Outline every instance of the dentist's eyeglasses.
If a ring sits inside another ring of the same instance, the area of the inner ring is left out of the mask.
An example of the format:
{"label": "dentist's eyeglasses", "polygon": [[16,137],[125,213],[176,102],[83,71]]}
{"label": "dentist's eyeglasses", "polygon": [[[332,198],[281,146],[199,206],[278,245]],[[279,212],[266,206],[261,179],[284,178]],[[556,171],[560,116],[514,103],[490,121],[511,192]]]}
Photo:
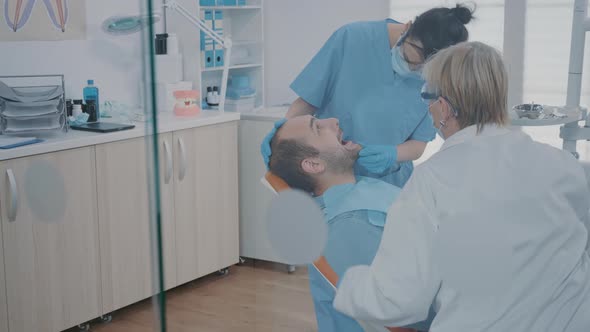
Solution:
{"label": "dentist's eyeglasses", "polygon": [[[430,103],[435,101],[439,98],[443,99],[448,103],[451,108],[453,112],[454,116],[458,116],[459,112],[458,108],[457,108],[452,104],[448,98],[438,93],[438,90],[431,87],[430,88],[426,82],[423,86],[420,94],[422,101],[428,105],[430,105]],[[435,91],[437,92],[432,92]]]}
{"label": "dentist's eyeglasses", "polygon": [[422,87],[420,95],[423,102],[429,105],[431,101],[435,101],[437,99],[442,96],[437,92],[436,93],[436,89],[429,87],[427,83],[425,83]]}

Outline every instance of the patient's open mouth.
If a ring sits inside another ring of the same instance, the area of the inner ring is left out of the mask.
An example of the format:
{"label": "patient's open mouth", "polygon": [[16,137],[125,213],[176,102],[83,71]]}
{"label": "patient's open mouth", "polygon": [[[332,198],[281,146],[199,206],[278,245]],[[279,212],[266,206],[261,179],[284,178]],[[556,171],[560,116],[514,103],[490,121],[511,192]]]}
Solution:
{"label": "patient's open mouth", "polygon": [[339,139],[341,145],[343,146],[348,150],[353,150],[357,148],[358,146],[358,144],[357,144],[352,141],[344,140],[343,138],[343,134],[342,130],[340,130]]}
{"label": "patient's open mouth", "polygon": [[342,141],[341,144],[346,147],[350,147],[355,145],[357,144],[352,141]]}

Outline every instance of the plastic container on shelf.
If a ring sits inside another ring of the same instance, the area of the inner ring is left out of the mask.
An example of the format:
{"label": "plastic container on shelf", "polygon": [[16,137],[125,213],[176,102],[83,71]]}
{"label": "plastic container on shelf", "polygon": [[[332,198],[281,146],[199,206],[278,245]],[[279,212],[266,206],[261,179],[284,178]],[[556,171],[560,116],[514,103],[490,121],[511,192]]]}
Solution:
{"label": "plastic container on shelf", "polygon": [[238,99],[231,99],[227,98],[225,102],[225,111],[245,113],[254,111],[255,107],[255,96],[251,96],[249,97],[245,97]]}

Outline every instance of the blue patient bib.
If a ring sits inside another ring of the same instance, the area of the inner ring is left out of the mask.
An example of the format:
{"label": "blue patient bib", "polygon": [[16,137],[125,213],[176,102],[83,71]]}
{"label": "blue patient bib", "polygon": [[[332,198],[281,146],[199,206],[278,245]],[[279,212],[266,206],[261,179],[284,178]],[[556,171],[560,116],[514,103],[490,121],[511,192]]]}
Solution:
{"label": "blue patient bib", "polygon": [[[343,213],[352,211],[363,210],[373,211],[386,214],[389,208],[400,193],[401,189],[386,182],[372,178],[364,177],[357,177],[357,184],[347,184],[335,186],[327,190],[321,197],[323,200],[323,212],[328,223],[335,217]],[[373,213],[369,213],[369,222],[374,226],[384,227],[385,221],[383,217]]]}

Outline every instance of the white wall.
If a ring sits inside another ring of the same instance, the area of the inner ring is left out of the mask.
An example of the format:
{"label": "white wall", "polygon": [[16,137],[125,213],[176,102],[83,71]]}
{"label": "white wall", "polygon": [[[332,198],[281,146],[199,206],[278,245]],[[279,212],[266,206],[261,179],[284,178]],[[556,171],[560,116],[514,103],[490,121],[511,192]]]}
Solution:
{"label": "white wall", "polygon": [[265,73],[266,101],[267,106],[291,102],[297,97],[289,88],[290,84],[298,74],[334,31],[339,27],[347,23],[356,21],[386,19],[389,14],[389,0],[264,0]]}
{"label": "white wall", "polygon": [[[138,14],[145,0],[86,0],[87,40],[78,40],[50,42],[37,41],[27,42],[0,42],[0,75],[64,74],[66,82],[66,93],[68,98],[80,98],[87,79],[94,79],[100,90],[102,100],[116,100],[131,105],[137,105],[139,101],[139,89],[138,85],[142,79],[141,69],[144,53],[141,46],[141,33],[125,36],[115,37],[104,34],[100,27],[103,20],[113,15]],[[35,10],[40,10],[43,5],[38,1]]]}
{"label": "white wall", "polygon": [[[115,37],[104,34],[100,26],[103,20],[113,15],[135,14],[141,12],[145,0],[86,0],[87,40],[48,42],[0,42],[0,75],[64,74],[66,81],[66,93],[68,98],[80,98],[87,79],[94,79],[101,92],[101,100],[115,100],[132,105],[139,104],[139,85],[142,80],[142,64],[144,53],[142,48],[141,34]],[[389,12],[389,0],[371,0],[365,1],[353,0],[266,0],[264,4],[265,34],[265,65],[266,105],[290,102],[296,97],[289,88],[291,82],[332,33],[340,26],[353,21],[383,19],[387,17]],[[177,26],[176,22],[169,22],[169,29],[178,32],[184,27]],[[185,64],[185,73],[195,71],[192,67]],[[189,80],[196,80],[192,75],[186,75]],[[161,1],[155,0],[156,6]],[[158,24],[157,31],[162,28]]]}

